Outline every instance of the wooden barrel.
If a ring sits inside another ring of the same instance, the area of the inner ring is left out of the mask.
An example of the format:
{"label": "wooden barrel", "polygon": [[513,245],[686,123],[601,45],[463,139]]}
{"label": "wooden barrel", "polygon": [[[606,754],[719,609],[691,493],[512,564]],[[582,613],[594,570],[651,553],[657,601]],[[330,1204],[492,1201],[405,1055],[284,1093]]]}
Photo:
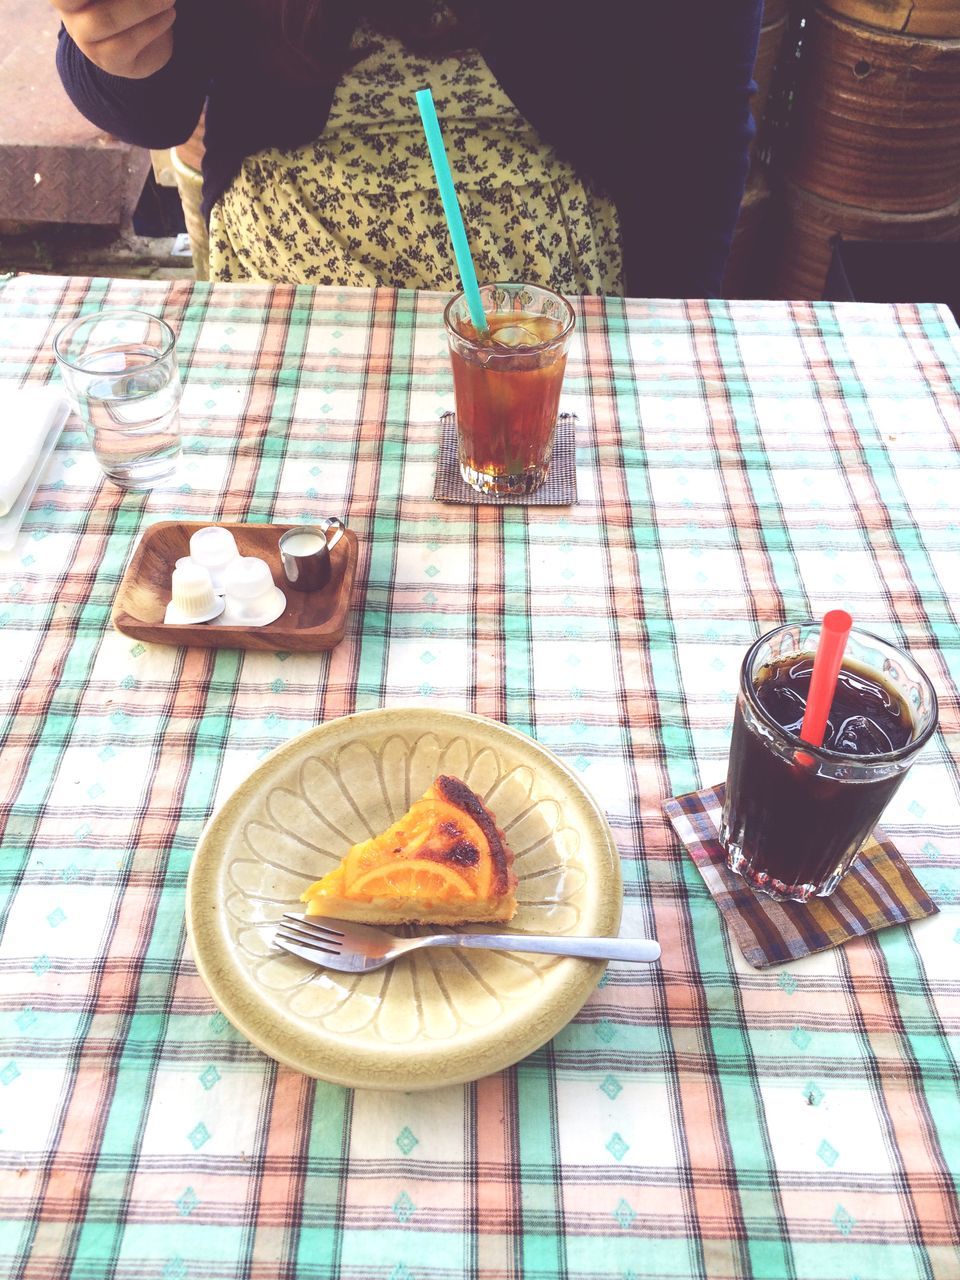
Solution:
{"label": "wooden barrel", "polygon": [[722,297],[731,299],[769,296],[769,216],[772,195],[770,183],[763,166],[755,164],[752,168],[744,195],[723,280]]}
{"label": "wooden barrel", "polygon": [[822,0],[824,7],[843,17],[880,29],[913,36],[960,37],[960,0]]}
{"label": "wooden barrel", "polygon": [[791,299],[820,300],[835,241],[839,235],[848,240],[947,241],[960,239],[960,199],[937,211],[916,214],[886,213],[860,209],[820,198],[788,181],[779,193],[776,211],[777,231],[772,296]]}
{"label": "wooden barrel", "polygon": [[820,6],[812,10],[806,29],[790,129],[792,136],[789,175],[800,186],[829,200],[876,211],[914,213],[938,211],[960,198],[960,40],[920,38],[878,31],[844,20]]}
{"label": "wooden barrel", "polygon": [[762,23],[753,74],[757,89],[752,99],[751,108],[757,128],[755,142],[762,137],[765,113],[775,70],[789,25],[789,18],[785,0],[765,0]]}

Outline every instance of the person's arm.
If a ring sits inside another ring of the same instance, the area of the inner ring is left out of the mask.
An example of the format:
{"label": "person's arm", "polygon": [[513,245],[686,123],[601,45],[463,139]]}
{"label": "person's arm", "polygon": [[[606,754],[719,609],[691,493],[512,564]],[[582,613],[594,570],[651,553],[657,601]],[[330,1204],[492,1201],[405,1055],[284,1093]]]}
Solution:
{"label": "person's arm", "polygon": [[202,112],[210,76],[208,36],[202,18],[202,0],[161,0],[96,0],[85,4],[80,0],[52,0],[62,19],[57,55],[57,68],[68,96],[83,116],[105,132],[131,144],[157,150],[177,145],[189,138]]}

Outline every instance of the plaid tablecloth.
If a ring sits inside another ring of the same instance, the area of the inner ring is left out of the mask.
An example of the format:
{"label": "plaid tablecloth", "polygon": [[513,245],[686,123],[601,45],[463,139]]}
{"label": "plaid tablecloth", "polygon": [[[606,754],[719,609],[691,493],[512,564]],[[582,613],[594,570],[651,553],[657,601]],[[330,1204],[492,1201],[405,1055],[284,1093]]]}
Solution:
{"label": "plaid tablecloth", "polygon": [[[958,798],[960,336],[945,308],[583,300],[562,407],[577,414],[579,504],[568,509],[444,507],[431,498],[440,413],[452,405],[437,295],[20,276],[0,287],[0,379],[44,383],[54,377],[51,336],[77,310],[122,303],[162,311],[180,336],[186,457],[174,483],[142,496],[106,484],[71,419],[14,550],[2,557],[0,665],[3,938],[0,1076],[0,1273],[25,1280],[366,1278],[539,1277],[955,1280],[960,1273],[958,1030],[960,1019],[960,812]],[[245,1042],[210,1002],[184,942],[184,884],[193,848],[207,817],[267,751],[318,722],[358,709],[423,702],[479,712],[525,730],[572,765],[609,817],[623,860],[626,934],[656,933],[664,950],[659,968],[614,966],[580,1015],[544,1049],[500,1076],[433,1093],[353,1092],[281,1069]],[[937,915],[764,974],[747,967],[662,810],[664,798],[723,778],[739,658],[761,628],[837,605],[916,655],[941,696],[942,726],[883,821],[942,910]],[[110,630],[108,610],[138,534],[156,519],[297,520],[342,512],[361,539],[359,599],[343,643],[329,655],[182,650],[135,642]]]}

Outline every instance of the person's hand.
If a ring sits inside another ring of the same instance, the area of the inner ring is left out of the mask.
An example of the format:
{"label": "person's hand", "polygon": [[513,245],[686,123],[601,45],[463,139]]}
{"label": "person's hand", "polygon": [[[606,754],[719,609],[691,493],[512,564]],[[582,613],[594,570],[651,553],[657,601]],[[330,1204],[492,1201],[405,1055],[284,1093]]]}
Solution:
{"label": "person's hand", "polygon": [[146,78],[161,68],[170,60],[173,49],[173,24],[175,20],[175,0],[50,0],[66,30],[83,54],[100,69],[115,76],[132,79]]}

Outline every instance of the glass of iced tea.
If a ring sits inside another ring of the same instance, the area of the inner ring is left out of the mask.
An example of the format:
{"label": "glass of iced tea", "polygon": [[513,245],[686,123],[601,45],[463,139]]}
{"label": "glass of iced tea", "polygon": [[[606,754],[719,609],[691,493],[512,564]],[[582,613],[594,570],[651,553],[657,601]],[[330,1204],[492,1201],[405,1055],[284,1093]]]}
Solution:
{"label": "glass of iced tea", "polygon": [[482,493],[521,494],[537,490],[546,477],[551,460],[568,345],[575,321],[572,307],[561,295],[540,286],[517,283],[483,285],[480,291],[489,331],[481,336],[473,326],[464,294],[457,294],[447,305],[444,316],[453,372],[460,470],[465,482]]}
{"label": "glass of iced tea", "polygon": [[822,746],[813,747],[799,738],[821,624],[815,621],[779,627],[760,637],[748,651],[742,665],[733,726],[720,837],[730,867],[759,892],[778,900],[802,901],[834,893],[906,773],[938,724],[937,696],[927,677],[909,656],[872,634],[855,629],[850,632]]}

